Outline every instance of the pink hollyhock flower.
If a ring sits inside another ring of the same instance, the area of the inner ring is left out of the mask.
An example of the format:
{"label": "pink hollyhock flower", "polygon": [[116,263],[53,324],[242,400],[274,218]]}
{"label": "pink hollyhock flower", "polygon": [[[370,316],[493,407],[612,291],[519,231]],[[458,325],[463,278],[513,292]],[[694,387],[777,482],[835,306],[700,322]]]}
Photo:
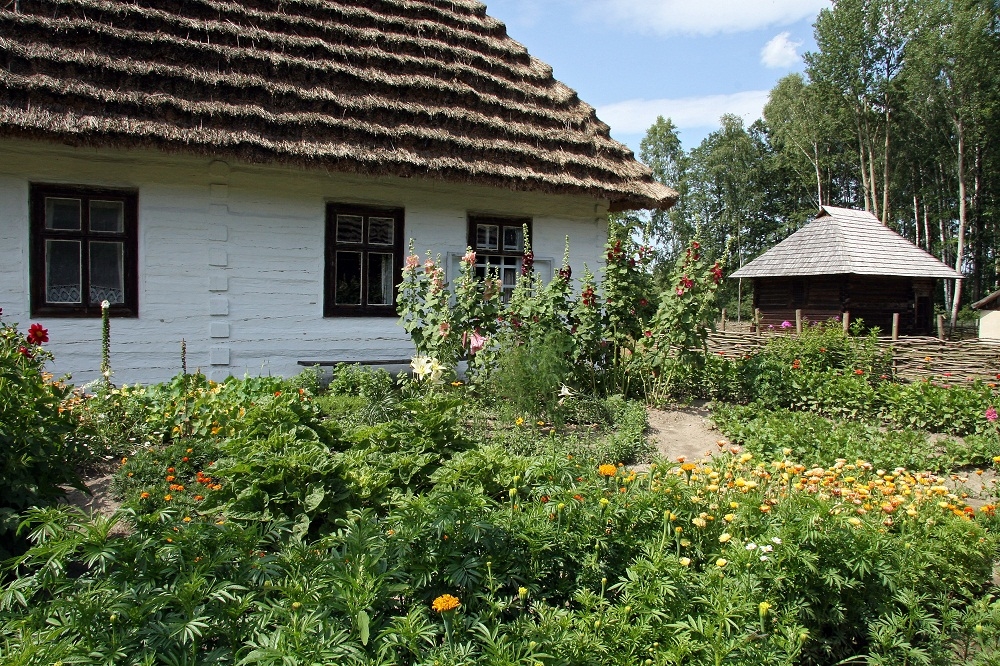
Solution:
{"label": "pink hollyhock flower", "polygon": [[49,341],[48,332],[41,324],[37,323],[30,325],[27,340],[30,344],[39,345]]}
{"label": "pink hollyhock flower", "polygon": [[480,335],[478,331],[473,331],[469,338],[469,351],[473,354],[477,353],[484,348],[487,340],[484,336]]}
{"label": "pink hollyhock flower", "polygon": [[439,326],[439,330],[442,337],[446,337],[450,330],[450,322],[442,322]]}
{"label": "pink hollyhock flower", "polygon": [[420,258],[416,255],[409,255],[406,259],[405,266],[405,270],[413,270],[420,266]]}
{"label": "pink hollyhock flower", "polygon": [[987,421],[994,422],[998,420],[998,413],[995,407],[991,406],[985,411],[985,417]]}
{"label": "pink hollyhock flower", "polygon": [[476,261],[476,252],[469,249],[465,254],[462,259],[463,262],[470,265],[474,265]]}
{"label": "pink hollyhock flower", "polygon": [[786,329],[791,327],[792,325],[790,321],[786,320],[781,323],[781,328]]}

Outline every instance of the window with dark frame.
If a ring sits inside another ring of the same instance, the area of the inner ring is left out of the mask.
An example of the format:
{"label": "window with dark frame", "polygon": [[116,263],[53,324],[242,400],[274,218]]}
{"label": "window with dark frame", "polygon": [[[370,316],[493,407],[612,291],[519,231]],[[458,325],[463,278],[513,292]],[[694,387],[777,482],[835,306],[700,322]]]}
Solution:
{"label": "window with dark frame", "polygon": [[524,229],[526,225],[530,237],[532,220],[528,218],[509,218],[490,216],[470,215],[468,219],[468,244],[476,253],[475,275],[482,280],[489,273],[497,276],[501,283],[503,302],[509,301],[521,269],[524,253]]}
{"label": "window with dark frame", "polygon": [[396,297],[398,285],[402,280],[404,211],[400,208],[385,208],[331,203],[327,205],[324,316],[396,316]]}
{"label": "window with dark frame", "polygon": [[56,185],[33,184],[30,189],[31,241],[31,311],[33,316],[57,316],[100,317],[102,301],[109,301],[112,316],[138,316],[137,223],[137,191]]}

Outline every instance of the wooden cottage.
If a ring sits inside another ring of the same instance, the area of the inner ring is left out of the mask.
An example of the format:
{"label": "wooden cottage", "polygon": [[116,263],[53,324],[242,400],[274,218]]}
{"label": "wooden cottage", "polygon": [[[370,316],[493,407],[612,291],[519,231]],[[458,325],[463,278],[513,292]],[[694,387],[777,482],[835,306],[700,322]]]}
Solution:
{"label": "wooden cottage", "polygon": [[778,326],[785,321],[795,322],[795,311],[800,310],[810,321],[823,321],[849,313],[852,320],[862,319],[867,327],[877,327],[886,332],[891,331],[893,314],[900,314],[899,334],[930,334],[933,329],[933,295],[936,279],[961,279],[960,274],[885,226],[873,215],[864,211],[824,206],[818,217],[774,247],[733,273],[730,277],[753,280],[753,306],[760,311],[762,326]]}
{"label": "wooden cottage", "polygon": [[572,266],[599,268],[609,211],[669,207],[677,193],[659,184],[571,89],[553,78],[551,68],[532,57],[477,0],[394,0],[114,2],[99,0],[33,0],[0,4],[0,302],[5,320],[48,327],[57,373],[70,372],[77,383],[95,378],[100,364],[100,302],[111,301],[115,381],[157,381],[179,371],[179,342],[187,340],[188,364],[216,378],[246,373],[294,374],[301,359],[406,358],[413,348],[396,319],[395,300],[407,243],[440,256],[451,272],[468,244],[477,250],[480,265],[518,266],[522,223],[530,225],[536,266],[549,275],[570,235]]}

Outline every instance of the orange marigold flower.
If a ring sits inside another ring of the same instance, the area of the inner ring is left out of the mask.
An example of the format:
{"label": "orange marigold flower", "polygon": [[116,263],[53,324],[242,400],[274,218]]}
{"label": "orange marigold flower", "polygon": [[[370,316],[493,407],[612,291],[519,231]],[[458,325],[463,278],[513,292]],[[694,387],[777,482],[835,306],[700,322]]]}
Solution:
{"label": "orange marigold flower", "polygon": [[168,482],[172,482],[175,480],[175,476],[173,475],[167,475],[165,479]]}
{"label": "orange marigold flower", "polygon": [[168,467],[167,470],[168,474],[171,474],[175,472],[175,468],[173,467]]}
{"label": "orange marigold flower", "polygon": [[697,469],[697,465],[694,463],[685,463],[681,465],[681,469],[686,472],[690,472]]}
{"label": "orange marigold flower", "polygon": [[205,498],[201,495],[195,495],[194,498],[195,501],[201,501]]}
{"label": "orange marigold flower", "polygon": [[599,475],[607,477],[614,477],[617,473],[617,466],[610,464],[603,464],[599,466],[598,471]]}
{"label": "orange marigold flower", "polygon": [[140,498],[142,499],[146,499],[150,497],[150,493],[148,492],[143,492],[140,494]]}
{"label": "orange marigold flower", "polygon": [[190,516],[187,516],[183,518],[183,522],[188,523],[190,523],[192,519],[191,518]]}
{"label": "orange marigold flower", "polygon": [[459,599],[449,594],[444,594],[435,599],[432,604],[432,609],[438,613],[442,613],[453,610],[459,607],[460,603]]}
{"label": "orange marigold flower", "polygon": [[865,372],[861,369],[856,369],[854,372],[855,375],[863,375],[864,373]]}
{"label": "orange marigold flower", "polygon": [[164,496],[164,500],[167,501],[171,501],[172,499],[172,495],[168,494]]}
{"label": "orange marigold flower", "polygon": [[183,463],[184,462],[188,462],[189,460],[190,459],[186,456],[182,458]]}

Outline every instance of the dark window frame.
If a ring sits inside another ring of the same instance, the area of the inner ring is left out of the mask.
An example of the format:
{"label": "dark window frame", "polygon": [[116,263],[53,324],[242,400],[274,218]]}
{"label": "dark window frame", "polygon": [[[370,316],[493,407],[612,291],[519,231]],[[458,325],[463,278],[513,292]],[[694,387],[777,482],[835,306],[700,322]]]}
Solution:
{"label": "dark window frame", "polygon": [[[109,310],[111,316],[135,318],[139,316],[138,245],[138,190],[69,185],[33,183],[29,189],[30,243],[29,267],[31,316],[36,317],[66,317],[93,318],[102,316],[100,303],[92,304],[84,295],[90,294],[89,242],[111,241],[123,243],[122,269],[123,273],[123,303],[112,304]],[[49,303],[46,294],[45,244],[47,240],[76,240],[80,241],[81,303]],[[81,230],[58,230],[45,228],[45,202],[47,198],[79,199],[81,203]],[[90,200],[119,201],[123,202],[123,232],[94,232],[90,230],[90,214],[89,205]]]}
{"label": "dark window frame", "polygon": [[[405,210],[399,207],[360,205],[329,202],[326,207],[324,269],[324,290],[323,317],[349,316],[368,317],[397,317],[398,288],[401,281],[404,253],[404,232]],[[362,253],[362,264],[361,305],[337,305],[335,299],[337,260],[337,250],[344,251],[356,251]],[[365,278],[368,272],[368,254],[373,253],[389,253],[393,255],[393,280],[392,303],[388,305],[368,305],[368,282]],[[337,242],[336,227],[337,215],[363,216],[362,243]],[[394,220],[393,243],[389,245],[370,244],[367,240],[369,217],[390,217]]]}
{"label": "dark window frame", "polygon": [[[515,228],[520,231],[526,226],[529,239],[533,239],[533,219],[529,217],[507,217],[494,215],[469,213],[467,221],[467,244],[477,255],[477,265],[483,256],[497,256],[506,258],[510,257],[518,260],[516,271],[520,274],[522,260],[524,255],[523,236],[519,250],[514,251],[504,250],[503,244],[504,228]],[[498,246],[496,250],[486,249],[478,247],[478,225],[498,225]],[[505,292],[509,294],[509,285]]]}

